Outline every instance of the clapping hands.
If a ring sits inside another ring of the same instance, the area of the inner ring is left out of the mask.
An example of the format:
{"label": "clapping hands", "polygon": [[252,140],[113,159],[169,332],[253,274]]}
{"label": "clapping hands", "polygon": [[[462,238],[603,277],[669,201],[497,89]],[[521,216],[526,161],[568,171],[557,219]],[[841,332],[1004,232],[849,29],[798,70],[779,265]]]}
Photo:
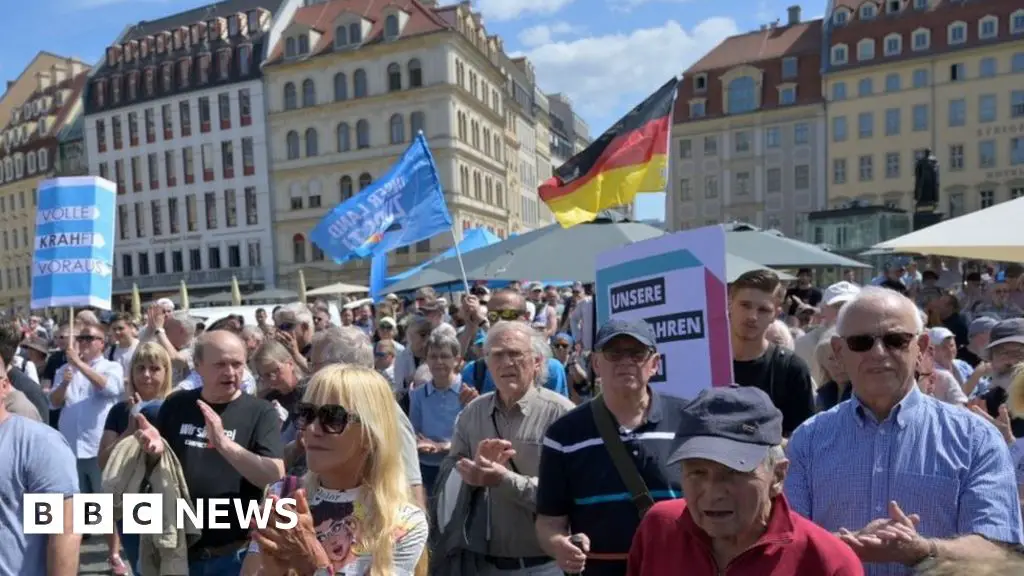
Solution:
{"label": "clapping hands", "polygon": [[853,532],[841,527],[838,535],[858,556],[864,563],[887,563],[894,562],[906,565],[914,565],[928,557],[932,550],[933,544],[916,531],[921,519],[917,514],[906,515],[895,501],[891,501],[888,506],[889,517],[874,520],[859,531]]}

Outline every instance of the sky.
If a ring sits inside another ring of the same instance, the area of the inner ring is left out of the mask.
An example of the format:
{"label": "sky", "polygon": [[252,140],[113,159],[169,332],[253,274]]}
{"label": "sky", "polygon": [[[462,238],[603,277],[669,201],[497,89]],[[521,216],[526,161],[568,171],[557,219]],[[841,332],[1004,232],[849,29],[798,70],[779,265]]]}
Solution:
{"label": "sky", "polygon": [[[785,21],[787,5],[801,4],[804,20],[822,15],[826,1],[806,2],[782,0],[473,0],[474,7],[483,14],[487,31],[501,35],[509,53],[526,56],[533,62],[540,87],[547,93],[560,92],[568,94],[577,112],[588,122],[593,139],[672,76],[682,72],[723,39],[734,34],[751,31],[778,19]],[[154,19],[207,4],[210,0],[12,0],[4,8],[9,23],[0,37],[0,81],[13,80],[41,49],[95,63],[129,23]],[[664,215],[664,194],[642,194],[637,200],[638,219],[661,219]]]}

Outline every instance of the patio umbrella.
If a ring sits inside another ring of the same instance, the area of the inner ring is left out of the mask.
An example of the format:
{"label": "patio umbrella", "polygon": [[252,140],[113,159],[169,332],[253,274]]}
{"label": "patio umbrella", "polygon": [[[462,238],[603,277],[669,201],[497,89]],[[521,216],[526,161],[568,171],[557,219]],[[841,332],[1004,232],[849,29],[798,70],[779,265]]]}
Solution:
{"label": "patio umbrella", "polygon": [[230,296],[230,301],[231,305],[236,306],[240,306],[242,301],[241,293],[237,279],[235,276],[232,276]]}
{"label": "patio umbrella", "polygon": [[921,254],[971,259],[1016,262],[1024,261],[1024,238],[1019,229],[1024,213],[1024,198],[1018,198],[988,208],[945,221],[875,245],[869,252],[874,253]]}
{"label": "patio umbrella", "polygon": [[305,304],[307,301],[307,289],[306,282],[303,270],[300,269],[298,272],[298,281],[299,285],[298,296],[299,302]]}
{"label": "patio umbrella", "polygon": [[186,285],[184,280],[181,280],[180,285],[179,297],[180,297],[179,301],[174,303],[182,310],[188,311],[190,306],[188,294],[188,289]]}
{"label": "patio umbrella", "polygon": [[763,265],[779,268],[841,267],[848,268],[868,268],[872,266],[827,251],[811,244],[771,233],[754,230],[735,230],[726,233],[726,248],[729,253]]}
{"label": "patio umbrella", "polygon": [[133,283],[131,295],[131,310],[132,318],[137,320],[142,318],[142,313],[141,296],[137,284]]}
{"label": "patio umbrella", "polygon": [[251,302],[256,301],[269,301],[292,300],[297,300],[298,297],[298,293],[294,291],[283,289],[266,289],[243,296],[244,299]]}
{"label": "patio umbrella", "polygon": [[370,289],[366,286],[343,283],[335,283],[322,287],[306,291],[307,296],[323,296],[340,295],[356,293],[367,293]]}

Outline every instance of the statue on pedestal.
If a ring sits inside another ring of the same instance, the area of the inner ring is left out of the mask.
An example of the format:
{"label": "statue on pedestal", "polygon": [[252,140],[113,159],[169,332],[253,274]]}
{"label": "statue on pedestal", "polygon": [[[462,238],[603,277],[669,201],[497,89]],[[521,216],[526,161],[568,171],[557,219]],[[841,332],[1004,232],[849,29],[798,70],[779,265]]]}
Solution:
{"label": "statue on pedestal", "polygon": [[935,208],[939,201],[939,169],[937,159],[930,149],[926,149],[915,165],[915,179],[914,196],[916,209],[924,209]]}

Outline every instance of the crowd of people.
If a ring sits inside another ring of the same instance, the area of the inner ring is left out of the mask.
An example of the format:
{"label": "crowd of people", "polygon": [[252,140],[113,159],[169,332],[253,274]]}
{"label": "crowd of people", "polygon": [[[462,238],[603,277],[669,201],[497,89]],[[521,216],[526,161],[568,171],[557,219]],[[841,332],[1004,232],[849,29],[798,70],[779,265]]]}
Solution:
{"label": "crowd of people", "polygon": [[0,321],[0,458],[14,473],[0,475],[0,576],[77,575],[80,535],[71,534],[70,498],[63,534],[24,534],[24,493],[113,493],[156,493],[170,499],[234,498],[251,503],[294,497],[299,521],[294,529],[242,525],[233,516],[227,529],[180,527],[167,517],[162,534],[97,534],[108,543],[113,574],[214,576],[591,575],[602,576],[863,575],[1024,573],[1021,509],[1024,466],[1024,313],[1011,313],[1023,269],[953,272],[937,261],[921,273],[899,262],[863,288],[849,278],[819,290],[806,270],[787,288],[771,270],[749,271],[729,285],[728,299],[735,385],[708,389],[690,400],[666,394],[673,382],[649,385],[659,369],[656,336],[647,322],[615,319],[595,327],[592,287],[513,283],[493,290],[479,284],[452,304],[429,288],[410,296],[344,303],[336,324],[330,303],[293,304],[257,311],[255,325],[233,315],[206,325],[164,299],[147,308],[144,318],[81,311],[69,324],[38,318]]}

